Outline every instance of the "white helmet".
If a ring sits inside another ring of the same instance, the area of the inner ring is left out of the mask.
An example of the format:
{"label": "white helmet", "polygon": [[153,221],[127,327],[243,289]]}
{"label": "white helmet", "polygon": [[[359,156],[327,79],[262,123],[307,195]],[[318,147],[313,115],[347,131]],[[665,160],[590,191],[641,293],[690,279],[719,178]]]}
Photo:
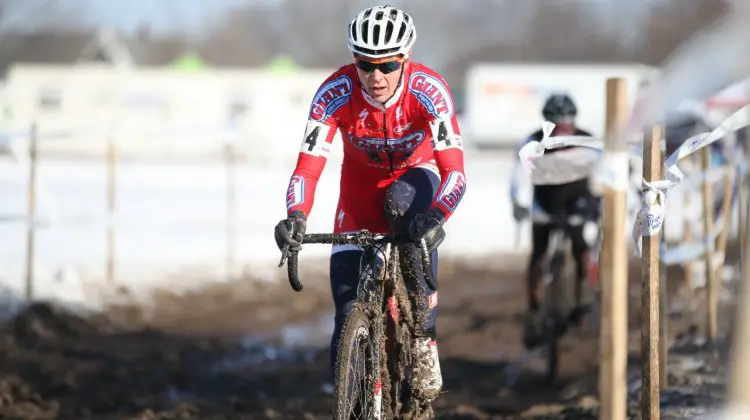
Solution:
{"label": "white helmet", "polygon": [[384,5],[366,9],[358,14],[356,18],[350,23],[348,30],[348,45],[351,52],[369,58],[376,59],[399,54],[408,55],[416,39],[416,29],[411,16],[399,9],[389,5]]}

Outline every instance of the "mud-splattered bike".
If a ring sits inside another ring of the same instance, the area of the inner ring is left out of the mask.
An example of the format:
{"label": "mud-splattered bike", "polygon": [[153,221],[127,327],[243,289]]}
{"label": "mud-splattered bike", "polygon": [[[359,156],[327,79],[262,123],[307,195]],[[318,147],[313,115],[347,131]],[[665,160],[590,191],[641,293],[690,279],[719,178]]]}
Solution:
{"label": "mud-splattered bike", "polygon": [[[339,420],[354,418],[361,419],[388,419],[406,417],[416,419],[433,418],[431,405],[412,385],[415,379],[410,374],[415,355],[412,346],[412,339],[428,311],[425,294],[417,280],[420,270],[429,288],[434,291],[437,287],[433,274],[430,254],[424,241],[415,246],[403,246],[410,243],[408,239],[361,230],[355,233],[304,235],[303,244],[348,244],[361,246],[364,251],[361,258],[356,302],[344,323],[339,340],[335,372],[333,418]],[[298,253],[282,251],[281,268],[286,260],[290,284],[295,291],[301,291],[303,287],[298,276]]]}
{"label": "mud-splattered bike", "polygon": [[569,232],[571,228],[580,227],[584,229],[595,226],[596,231],[600,232],[598,225],[592,223],[583,216],[575,214],[568,215],[563,212],[552,216],[540,213],[533,216],[535,222],[549,224],[551,228],[546,257],[546,263],[542,280],[544,295],[539,319],[541,323],[541,340],[546,346],[547,359],[546,372],[546,379],[551,382],[557,379],[559,360],[559,340],[565,333],[571,324],[577,324],[584,313],[589,313],[592,330],[598,332],[599,304],[600,294],[599,290],[598,257],[601,236],[598,232],[595,238],[588,238],[585,231],[583,235],[589,246],[586,279],[594,297],[586,306],[573,308],[570,302],[570,280],[566,266],[567,254],[571,239]]}

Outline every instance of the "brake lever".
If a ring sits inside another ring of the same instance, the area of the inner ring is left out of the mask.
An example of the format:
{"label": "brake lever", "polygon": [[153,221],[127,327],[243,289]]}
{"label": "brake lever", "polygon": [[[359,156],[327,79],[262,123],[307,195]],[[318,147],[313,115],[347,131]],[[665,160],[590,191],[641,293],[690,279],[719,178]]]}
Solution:
{"label": "brake lever", "polygon": [[437,283],[432,274],[432,262],[431,255],[424,238],[419,241],[419,245],[421,256],[421,263],[425,281],[429,288],[433,291],[437,291]]}
{"label": "brake lever", "polygon": [[289,249],[290,246],[287,242],[282,248],[281,253],[282,253],[280,261],[278,267],[283,267],[288,258],[290,254]]}

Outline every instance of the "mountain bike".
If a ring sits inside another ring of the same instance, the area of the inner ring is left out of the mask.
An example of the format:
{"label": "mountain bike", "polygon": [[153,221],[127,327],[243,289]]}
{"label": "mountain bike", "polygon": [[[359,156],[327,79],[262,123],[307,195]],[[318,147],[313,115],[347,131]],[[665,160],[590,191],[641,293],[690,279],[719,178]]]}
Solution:
{"label": "mountain bike", "polygon": [[[418,335],[422,320],[429,315],[423,287],[416,280],[420,270],[425,277],[425,282],[432,291],[438,290],[433,274],[431,257],[424,240],[412,247],[404,247],[409,241],[403,238],[361,230],[355,233],[304,235],[303,244],[349,244],[361,246],[364,251],[361,258],[356,302],[344,323],[339,340],[334,380],[333,418],[337,420],[351,419],[433,418],[431,403],[422,398],[412,384],[415,378],[410,377],[410,368],[415,356],[412,349],[412,338]],[[296,291],[301,291],[303,286],[298,277],[298,253],[282,251],[281,268],[286,258],[290,286]]]}
{"label": "mountain bike", "polygon": [[[559,362],[559,340],[565,333],[571,324],[572,306],[569,301],[570,291],[570,282],[566,270],[567,253],[571,240],[569,234],[569,228],[583,226],[588,221],[582,215],[560,213],[551,216],[541,213],[533,216],[535,222],[550,224],[551,228],[549,243],[546,254],[542,280],[544,298],[540,309],[541,337],[546,346],[547,363],[546,368],[546,379],[550,382],[556,381]],[[594,331],[598,329],[599,306],[598,257],[599,234],[595,242],[591,245],[589,267],[587,274],[589,285],[594,293],[594,300],[584,309],[590,316]],[[575,314],[578,318],[584,314]]]}

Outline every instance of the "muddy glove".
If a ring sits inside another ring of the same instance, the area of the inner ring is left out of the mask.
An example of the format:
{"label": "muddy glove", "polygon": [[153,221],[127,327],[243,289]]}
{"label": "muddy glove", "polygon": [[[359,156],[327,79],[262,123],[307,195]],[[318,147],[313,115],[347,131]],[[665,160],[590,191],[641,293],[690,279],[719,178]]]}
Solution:
{"label": "muddy glove", "polygon": [[425,240],[428,250],[432,251],[441,244],[445,237],[445,233],[442,227],[445,218],[442,212],[436,209],[431,209],[426,213],[416,215],[409,227],[409,238],[414,241]]}
{"label": "muddy glove", "polygon": [[297,252],[301,249],[301,244],[306,228],[306,223],[304,215],[301,211],[296,210],[287,218],[280,221],[275,228],[274,235],[278,248],[283,252],[285,247],[288,247],[288,251]]}
{"label": "muddy glove", "polygon": [[529,217],[529,212],[528,208],[522,206],[515,203],[513,203],[513,216],[516,222],[522,221],[523,220]]}

